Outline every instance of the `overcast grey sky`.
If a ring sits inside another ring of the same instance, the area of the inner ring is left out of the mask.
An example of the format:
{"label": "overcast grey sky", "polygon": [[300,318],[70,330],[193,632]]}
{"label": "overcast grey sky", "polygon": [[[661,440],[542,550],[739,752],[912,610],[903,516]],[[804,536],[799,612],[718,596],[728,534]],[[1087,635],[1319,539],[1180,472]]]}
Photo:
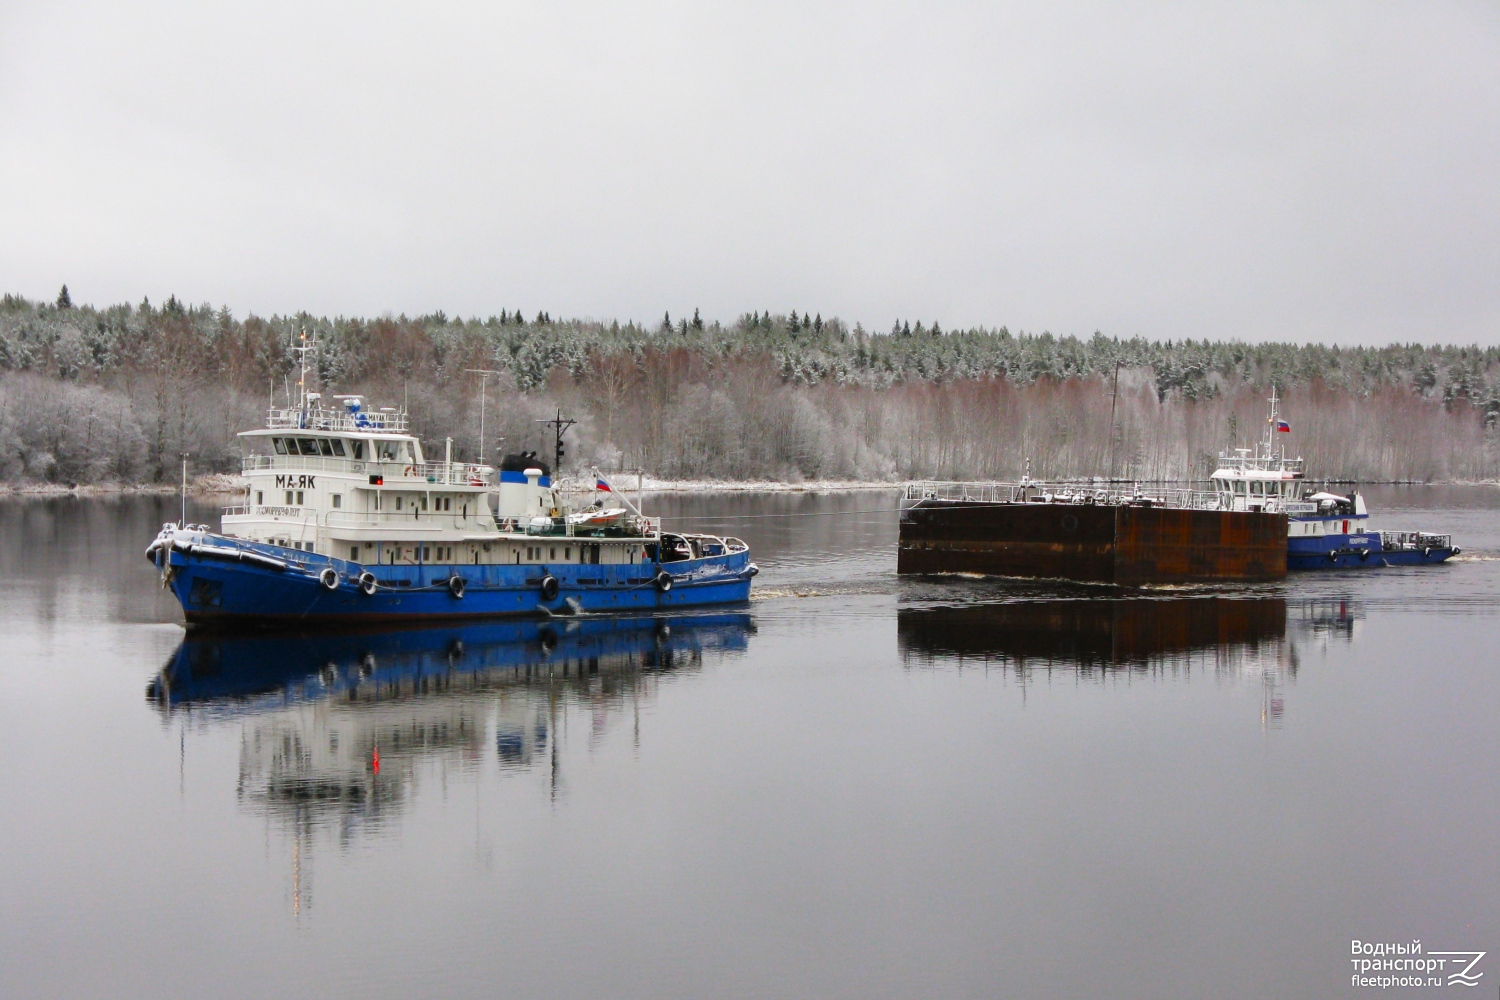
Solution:
{"label": "overcast grey sky", "polygon": [[1500,343],[1500,3],[975,4],[381,4],[7,3],[0,6],[0,287],[49,299],[66,280],[77,300],[101,303],[176,295],[248,312],[492,314],[503,308],[581,317],[657,319],[666,310],[728,320],[748,310],[811,310],[886,330],[896,317],[1078,334]]}

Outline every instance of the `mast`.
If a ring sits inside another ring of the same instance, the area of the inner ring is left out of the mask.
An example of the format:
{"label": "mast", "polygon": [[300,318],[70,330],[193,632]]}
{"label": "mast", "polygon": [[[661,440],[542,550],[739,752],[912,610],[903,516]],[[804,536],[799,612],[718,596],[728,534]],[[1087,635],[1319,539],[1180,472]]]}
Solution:
{"label": "mast", "polygon": [[307,409],[307,377],[309,370],[308,353],[315,348],[315,342],[310,345],[305,328],[299,334],[299,345],[293,348],[299,359],[299,390],[298,409],[305,413]]}
{"label": "mast", "polygon": [[1112,402],[1109,429],[1109,461],[1107,474],[1110,482],[1114,481],[1115,426],[1115,419],[1118,391],[1118,376],[1121,364],[1117,359],[1114,369],[1112,390],[1110,394]]}
{"label": "mast", "polygon": [[497,370],[475,369],[466,369],[467,372],[481,375],[481,399],[480,426],[478,446],[479,464],[484,465],[486,453],[485,442],[485,412],[487,379],[492,376],[498,376],[503,373]]}
{"label": "mast", "polygon": [[1268,418],[1268,425],[1266,443],[1266,454],[1268,458],[1273,457],[1275,450],[1275,440],[1277,418],[1278,414],[1277,407],[1278,400],[1276,383],[1272,382],[1272,393],[1269,399],[1270,407],[1270,414]]}

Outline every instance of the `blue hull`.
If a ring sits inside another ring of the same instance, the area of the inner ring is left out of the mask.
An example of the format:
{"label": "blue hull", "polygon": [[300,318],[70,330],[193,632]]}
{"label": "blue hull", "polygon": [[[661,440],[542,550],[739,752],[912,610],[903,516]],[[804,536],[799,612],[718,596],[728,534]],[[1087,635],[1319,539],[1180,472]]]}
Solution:
{"label": "blue hull", "polygon": [[[165,556],[171,566],[170,586],[182,606],[188,625],[248,624],[281,627],[315,624],[354,624],[561,615],[674,609],[748,601],[754,569],[747,551],[666,564],[383,565],[368,566],[283,547],[209,537],[189,551],[174,547]],[[364,594],[355,581],[367,569],[381,581],[374,594]],[[555,577],[559,591],[550,601],[542,595],[543,580]],[[328,589],[318,576],[329,567],[339,575],[336,588]],[[456,596],[447,583],[456,575],[465,581],[461,596]],[[240,551],[262,557],[259,563],[238,561],[231,556]],[[655,580],[662,570],[672,577],[670,589],[663,590]]]}
{"label": "blue hull", "polygon": [[[1316,539],[1292,539],[1289,545],[1287,568],[1292,571],[1344,569],[1366,569],[1397,566],[1432,565],[1444,562],[1454,555],[1454,550],[1446,548],[1384,550],[1378,536],[1349,536],[1331,535]],[[1350,537],[1366,541],[1365,545],[1350,545]]]}

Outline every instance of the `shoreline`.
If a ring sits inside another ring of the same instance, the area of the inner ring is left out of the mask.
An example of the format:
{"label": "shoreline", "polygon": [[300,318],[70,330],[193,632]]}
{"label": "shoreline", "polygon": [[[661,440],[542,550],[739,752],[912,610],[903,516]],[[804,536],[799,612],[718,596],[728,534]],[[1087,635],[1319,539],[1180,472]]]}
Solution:
{"label": "shoreline", "polygon": [[[829,493],[900,490],[911,484],[930,480],[873,481],[819,480],[792,482],[769,480],[671,480],[645,476],[638,482],[631,476],[616,476],[614,483],[618,491],[628,496],[638,493]],[[134,495],[175,496],[181,494],[181,485],[174,483],[106,483],[73,485],[56,483],[0,483],[0,498],[115,497]],[[189,481],[187,493],[191,496],[201,498],[234,496],[248,489],[248,481],[235,474],[204,474]],[[1443,486],[1488,487],[1500,486],[1497,480],[1438,480],[1350,481],[1326,480],[1329,486]],[[557,488],[564,493],[590,492],[592,487],[587,479],[564,478],[557,481]],[[1059,484],[1093,485],[1087,480],[1058,480]]]}
{"label": "shoreline", "polygon": [[[70,496],[83,497],[114,497],[132,495],[176,496],[182,493],[181,483],[130,483],[106,482],[91,484],[34,483],[0,483],[0,498],[18,497],[41,498]],[[236,475],[228,474],[205,474],[189,480],[187,491],[190,496],[225,496],[242,492],[248,488],[248,481]]]}

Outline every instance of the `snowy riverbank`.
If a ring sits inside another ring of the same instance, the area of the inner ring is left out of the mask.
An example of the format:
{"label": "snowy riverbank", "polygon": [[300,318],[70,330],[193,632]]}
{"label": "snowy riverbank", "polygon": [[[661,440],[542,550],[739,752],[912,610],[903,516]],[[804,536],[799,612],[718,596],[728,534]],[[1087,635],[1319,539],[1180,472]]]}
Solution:
{"label": "snowy riverbank", "polygon": [[[909,481],[812,480],[799,482],[764,480],[733,481],[727,480],[683,480],[661,479],[648,475],[638,477],[632,473],[612,475],[609,479],[615,489],[629,496],[639,493],[830,493],[881,490],[891,491],[903,489]],[[156,495],[176,495],[181,491],[178,483],[135,484],[117,483],[74,485],[54,483],[0,483],[0,497],[110,496],[139,494]],[[229,497],[243,495],[248,486],[248,480],[236,474],[204,474],[189,480],[189,494],[198,497]],[[1393,485],[1455,486],[1497,486],[1493,481],[1463,481],[1423,482],[1404,481],[1395,483],[1331,484],[1352,486]],[[557,486],[564,493],[592,492],[593,478],[561,477]]]}
{"label": "snowy riverbank", "polygon": [[[76,496],[103,497],[121,495],[178,495],[181,491],[180,483],[128,483],[107,482],[92,484],[34,483],[0,483],[0,497],[37,497]],[[189,479],[188,492],[194,496],[223,496],[243,493],[249,482],[242,477],[232,474],[205,474]]]}

